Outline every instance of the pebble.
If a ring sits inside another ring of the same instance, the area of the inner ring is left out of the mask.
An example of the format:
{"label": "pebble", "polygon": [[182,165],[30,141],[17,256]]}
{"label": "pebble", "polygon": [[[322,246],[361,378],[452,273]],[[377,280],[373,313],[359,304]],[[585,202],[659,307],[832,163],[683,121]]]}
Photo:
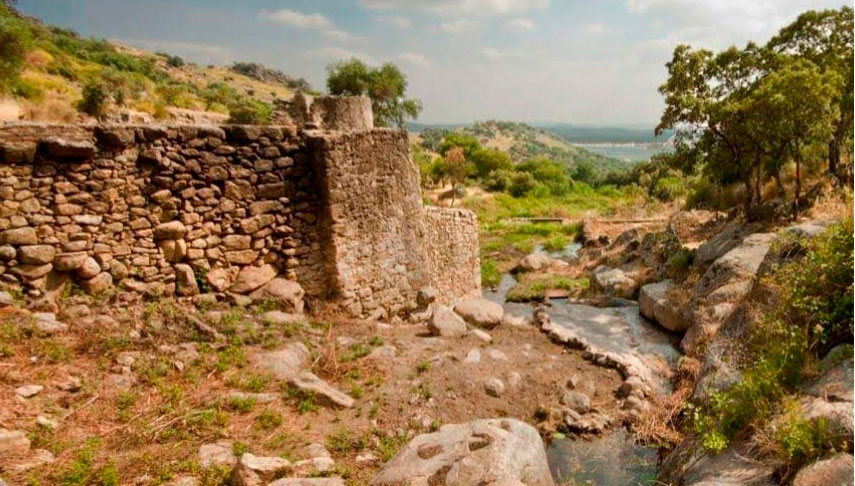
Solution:
{"label": "pebble", "polygon": [[15,393],[19,396],[23,398],[30,398],[40,393],[45,387],[41,385],[32,384],[28,385],[21,386],[15,389]]}
{"label": "pebble", "polygon": [[477,349],[471,349],[467,354],[464,359],[464,363],[469,364],[476,364],[480,363],[481,357],[481,352]]}
{"label": "pebble", "polygon": [[505,391],[505,385],[500,379],[496,378],[490,378],[484,385],[485,392],[489,395],[497,398],[501,396]]}

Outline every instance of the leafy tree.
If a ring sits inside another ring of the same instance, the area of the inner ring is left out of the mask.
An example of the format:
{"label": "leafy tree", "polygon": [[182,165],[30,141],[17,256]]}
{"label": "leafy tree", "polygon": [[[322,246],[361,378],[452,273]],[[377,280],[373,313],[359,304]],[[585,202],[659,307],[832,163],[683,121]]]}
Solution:
{"label": "leafy tree", "polygon": [[238,100],[240,96],[235,89],[224,83],[220,82],[213,82],[215,83],[210,83],[202,93],[201,96],[205,103],[205,109],[209,110],[216,104],[226,107],[234,105]]}
{"label": "leafy tree", "polygon": [[466,157],[472,157],[476,151],[480,150],[481,146],[478,140],[474,137],[461,133],[453,132],[446,135],[439,147],[439,151],[441,154],[445,154],[450,150],[454,148],[462,148]]}
{"label": "leafy tree", "polygon": [[[784,28],[767,43],[767,49],[783,58],[793,56],[805,59],[816,65],[822,73],[834,72],[839,75],[834,86],[835,91],[831,98],[837,107],[833,127],[833,133],[828,143],[828,171],[842,182],[845,177],[840,168],[844,151],[849,150],[848,157],[852,157],[851,151],[853,128],[853,113],[855,109],[853,102],[853,80],[855,73],[853,66],[853,30],[855,30],[855,15],[851,6],[845,6],[838,10],[810,11],[803,13],[792,23]],[[847,182],[852,185],[852,163],[847,168]]]}
{"label": "leafy tree", "polygon": [[473,171],[474,169],[471,163],[467,161],[463,149],[459,147],[455,147],[447,152],[445,155],[446,166],[445,171],[452,186],[452,195],[451,206],[453,207],[457,193],[458,187]]}
{"label": "leafy tree", "polygon": [[10,7],[5,4],[0,4],[0,94],[9,92],[19,75],[23,67],[24,57],[28,50],[31,40],[30,30],[24,22],[14,14]]}
{"label": "leafy tree", "polygon": [[798,211],[804,163],[828,157],[829,171],[839,177],[841,147],[852,145],[840,143],[852,138],[852,9],[845,7],[838,11],[808,12],[783,30],[765,46],[750,43],[741,49],[733,47],[717,53],[703,49],[696,50],[684,45],[678,46],[667,66],[669,75],[660,89],[665,98],[666,107],[656,131],[657,135],[668,129],[675,129],[676,167],[688,172],[701,168],[705,176],[723,186],[739,183],[745,185],[745,211],[760,202],[762,184],[771,178],[783,189],[780,173],[784,167],[795,166],[794,210]]}
{"label": "leafy tree", "polygon": [[403,129],[406,119],[416,119],[422,108],[421,101],[405,97],[408,84],[406,76],[393,63],[386,63],[376,68],[371,67],[356,58],[328,66],[327,86],[330,93],[336,95],[367,96],[371,99],[375,122],[378,126],[396,126]]}
{"label": "leafy tree", "polygon": [[473,162],[477,176],[482,178],[486,177],[491,173],[497,170],[511,170],[513,167],[510,157],[507,153],[494,149],[488,148],[481,148],[476,150],[471,154],[470,159]]}

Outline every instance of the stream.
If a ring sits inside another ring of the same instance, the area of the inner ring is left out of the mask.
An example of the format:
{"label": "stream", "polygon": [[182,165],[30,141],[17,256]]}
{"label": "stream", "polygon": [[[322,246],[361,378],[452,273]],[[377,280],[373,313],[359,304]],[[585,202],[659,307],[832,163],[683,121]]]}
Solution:
{"label": "stream", "polygon": [[[670,389],[670,373],[680,356],[675,337],[648,321],[639,314],[637,304],[618,307],[597,307],[581,304],[562,298],[549,300],[547,311],[553,323],[571,330],[599,350],[621,356],[634,365],[648,369],[660,393],[668,393]],[[547,456],[552,474],[557,483],[572,485],[612,486],[638,486],[655,484],[657,469],[657,449],[636,444],[631,434],[622,427],[617,427],[593,440],[582,440],[571,438],[560,438],[551,441],[547,448]],[[497,288],[483,290],[484,298],[501,304],[507,313],[528,317],[533,314],[534,304],[507,302],[504,296],[517,282],[511,274],[504,274]],[[558,252],[547,252],[540,248],[534,249],[553,258],[572,260],[578,256],[579,244],[573,244]]]}

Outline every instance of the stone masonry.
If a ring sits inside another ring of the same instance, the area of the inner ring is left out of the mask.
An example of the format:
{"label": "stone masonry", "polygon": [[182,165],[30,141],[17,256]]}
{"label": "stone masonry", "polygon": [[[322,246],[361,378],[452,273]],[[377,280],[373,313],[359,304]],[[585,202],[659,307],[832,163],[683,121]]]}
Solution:
{"label": "stone masonry", "polygon": [[[33,296],[70,281],[94,294],[118,287],[148,295],[190,295],[205,291],[240,294],[264,293],[263,286],[300,284],[311,305],[339,307],[354,316],[380,316],[400,313],[412,307],[418,288],[436,287],[439,300],[446,303],[481,291],[475,214],[457,209],[425,208],[420,197],[417,169],[410,159],[406,132],[360,126],[372,118],[368,103],[322,98],[323,113],[304,126],[102,126],[15,124],[0,126],[0,286],[20,286]],[[355,129],[342,129],[342,119],[362,120]]]}

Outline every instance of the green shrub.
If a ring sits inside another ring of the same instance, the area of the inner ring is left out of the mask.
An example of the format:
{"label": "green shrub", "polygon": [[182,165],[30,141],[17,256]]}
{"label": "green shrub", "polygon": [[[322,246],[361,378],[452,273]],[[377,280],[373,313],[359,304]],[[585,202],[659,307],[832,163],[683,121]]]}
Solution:
{"label": "green shrub", "polygon": [[12,91],[13,95],[32,101],[37,101],[42,99],[45,91],[39,86],[31,81],[24,79],[18,79],[14,84]]}
{"label": "green shrub", "polygon": [[77,108],[82,112],[94,117],[99,118],[103,117],[105,113],[109,96],[105,85],[96,81],[92,81],[83,86],[82,98],[78,103]]}
{"label": "green shrub", "polygon": [[[712,393],[708,402],[689,405],[690,423],[706,448],[715,451],[723,449],[729,440],[749,426],[762,424],[774,413],[782,408],[782,400],[789,392],[794,392],[803,379],[803,370],[833,346],[852,342],[853,304],[853,226],[851,220],[843,220],[820,235],[803,243],[806,253],[802,257],[783,263],[761,282],[770,295],[763,315],[759,318],[746,344],[752,362],[742,370],[742,379],[726,390]],[[781,431],[778,439],[790,462],[819,454],[812,445],[820,441],[823,432],[796,420]]]}
{"label": "green shrub", "polygon": [[228,123],[241,124],[264,125],[271,122],[273,110],[271,106],[264,102],[247,98],[243,98],[229,107],[229,111],[230,117]]}
{"label": "green shrub", "polygon": [[26,23],[11,13],[5,4],[0,3],[0,94],[9,92],[18,78],[24,63],[24,58],[29,48],[31,41],[31,32]]}
{"label": "green shrub", "polygon": [[483,286],[490,287],[494,287],[498,285],[501,279],[501,275],[498,269],[495,261],[484,257],[481,262],[481,282]]}

